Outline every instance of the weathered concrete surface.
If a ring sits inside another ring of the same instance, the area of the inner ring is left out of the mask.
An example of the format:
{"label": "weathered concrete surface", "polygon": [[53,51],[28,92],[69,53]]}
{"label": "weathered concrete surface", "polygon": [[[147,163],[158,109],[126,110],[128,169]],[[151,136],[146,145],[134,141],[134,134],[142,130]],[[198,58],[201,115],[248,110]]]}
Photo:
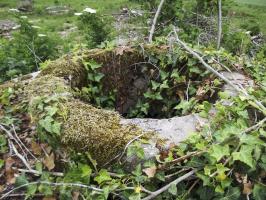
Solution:
{"label": "weathered concrete surface", "polygon": [[197,131],[197,128],[201,126],[206,123],[206,119],[204,119],[195,114],[187,115],[187,116],[168,118],[170,119],[143,119],[139,118],[127,119],[121,119],[121,123],[124,124],[131,124],[139,126],[141,128],[146,131],[154,131],[158,133],[159,137],[166,140],[168,144],[172,143],[177,144],[183,141],[188,138],[191,134]]}
{"label": "weathered concrete surface", "polygon": [[[240,87],[243,88],[253,87],[254,85],[254,81],[248,77],[238,72],[221,72],[221,74],[222,74],[235,85]],[[223,91],[225,91],[232,97],[234,97],[238,95],[238,93],[233,87],[228,84],[225,84],[223,87]]]}

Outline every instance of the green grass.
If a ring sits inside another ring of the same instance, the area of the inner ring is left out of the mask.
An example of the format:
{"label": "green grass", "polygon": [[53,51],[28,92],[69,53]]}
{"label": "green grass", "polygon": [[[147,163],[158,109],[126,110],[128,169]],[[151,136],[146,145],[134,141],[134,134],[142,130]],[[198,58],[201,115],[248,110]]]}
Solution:
{"label": "green grass", "polygon": [[[63,31],[64,24],[69,24],[76,25],[77,21],[77,16],[73,16],[75,12],[81,12],[84,8],[88,7],[96,9],[98,12],[112,16],[111,13],[117,13],[121,8],[134,5],[127,0],[59,0],[57,5],[64,5],[68,6],[71,10],[70,14],[58,15],[48,15],[45,10],[45,8],[56,5],[54,0],[39,0],[35,1],[34,8],[34,12],[30,14],[24,13],[30,19],[34,25],[41,27],[40,31],[41,31],[45,34],[51,35],[57,37],[59,31]],[[7,19],[14,19],[14,14],[10,13],[9,10],[11,8],[16,8],[18,0],[9,0],[4,3],[0,3],[0,20]],[[77,33],[72,33],[69,37],[64,39],[66,45],[69,45],[69,42],[74,43],[78,43],[80,39],[78,31]]]}
{"label": "green grass", "polygon": [[266,1],[264,0],[236,0],[237,3],[250,4],[250,5],[261,6],[266,6]]}
{"label": "green grass", "polygon": [[232,19],[232,26],[236,27],[237,28],[245,26],[249,24],[250,25],[258,24],[263,34],[266,35],[266,0],[236,0],[234,1],[238,4],[235,5],[231,8],[235,13]]}

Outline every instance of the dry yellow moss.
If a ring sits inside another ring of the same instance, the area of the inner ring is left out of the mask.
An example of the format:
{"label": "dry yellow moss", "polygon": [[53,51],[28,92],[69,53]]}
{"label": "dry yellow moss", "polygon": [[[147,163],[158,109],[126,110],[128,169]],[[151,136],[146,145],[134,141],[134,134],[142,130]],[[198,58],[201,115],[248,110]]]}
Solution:
{"label": "dry yellow moss", "polygon": [[58,59],[52,62],[42,71],[38,77],[40,77],[46,75],[52,75],[52,76],[64,78],[64,79],[69,81],[71,85],[71,87],[81,87],[85,85],[87,76],[86,74],[86,70],[84,66],[80,60],[74,60],[76,59],[69,57],[71,56],[65,56],[63,57]]}
{"label": "dry yellow moss", "polygon": [[115,112],[102,109],[98,109],[92,106],[76,100],[74,101],[70,101],[63,105],[67,107],[68,113],[68,118],[63,127],[63,143],[74,148],[79,151],[89,151],[93,158],[97,160],[98,164],[100,165],[104,164],[109,161],[113,158],[120,152],[121,152],[129,141],[142,133],[142,130],[134,126],[125,126],[120,124],[120,116]]}

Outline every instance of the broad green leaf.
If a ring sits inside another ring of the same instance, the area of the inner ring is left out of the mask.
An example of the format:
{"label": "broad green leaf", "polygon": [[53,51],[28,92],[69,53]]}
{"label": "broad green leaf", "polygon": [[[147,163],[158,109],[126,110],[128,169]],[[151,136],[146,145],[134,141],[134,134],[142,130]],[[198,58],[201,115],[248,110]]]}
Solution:
{"label": "broad green leaf", "polygon": [[266,187],[262,185],[258,184],[255,184],[255,185],[253,189],[253,195],[255,200],[265,200],[266,198],[266,194],[265,190],[266,192]]}
{"label": "broad green leaf", "polygon": [[220,161],[222,157],[223,158],[225,156],[229,156],[230,154],[230,150],[228,145],[223,145],[225,146],[220,145],[216,144],[218,145],[213,145],[211,148],[210,156],[214,157],[217,160],[215,161]]}
{"label": "broad green leaf", "polygon": [[27,199],[31,197],[36,193],[37,189],[37,184],[33,185],[29,185],[27,188],[26,196],[25,199]]}
{"label": "broad green leaf", "polygon": [[57,113],[58,109],[57,107],[55,107],[49,106],[44,109],[46,110],[48,115],[52,117],[53,116]]}
{"label": "broad green leaf", "polygon": [[24,174],[20,175],[20,176],[16,178],[16,183],[14,184],[18,187],[29,183],[25,175],[26,174]]}
{"label": "broad green leaf", "polygon": [[54,120],[50,117],[52,116],[46,116],[45,118],[40,120],[39,123],[47,132],[52,133],[53,133],[52,121],[53,122]]}
{"label": "broad green leaf", "polygon": [[265,143],[257,137],[249,134],[245,134],[240,137],[240,142],[244,144],[253,145],[264,145]]}
{"label": "broad green leaf", "polygon": [[106,181],[111,181],[112,179],[109,174],[107,170],[103,169],[101,170],[100,171],[98,175],[93,179],[99,184],[100,184]]}
{"label": "broad green leaf", "polygon": [[233,158],[234,162],[236,160],[238,160],[246,164],[252,168],[254,167],[254,161],[252,155],[252,151],[253,151],[255,147],[254,147],[247,145],[243,145],[240,150],[241,151],[232,153]]}
{"label": "broad green leaf", "polygon": [[160,85],[161,84],[152,80],[151,82],[152,84],[152,90],[157,90],[159,87]]}
{"label": "broad green leaf", "polygon": [[90,68],[90,69],[94,70],[102,67],[102,65],[94,61],[91,61],[87,63]]}
{"label": "broad green leaf", "polygon": [[82,165],[81,168],[82,173],[81,176],[84,177],[90,177],[90,176],[92,172],[92,168],[91,170],[90,166],[86,165]]}
{"label": "broad green leaf", "polygon": [[57,122],[54,122],[53,126],[52,124],[52,132],[58,135],[60,135],[61,129],[61,123]]}
{"label": "broad green leaf", "polygon": [[53,193],[52,186],[45,184],[41,184],[40,186],[39,184],[38,191],[46,196],[50,196],[54,194]]}
{"label": "broad green leaf", "polygon": [[168,190],[169,193],[175,196],[176,194],[177,196],[177,188],[175,184],[171,184]]}
{"label": "broad green leaf", "polygon": [[0,159],[0,170],[4,165],[4,160]]}

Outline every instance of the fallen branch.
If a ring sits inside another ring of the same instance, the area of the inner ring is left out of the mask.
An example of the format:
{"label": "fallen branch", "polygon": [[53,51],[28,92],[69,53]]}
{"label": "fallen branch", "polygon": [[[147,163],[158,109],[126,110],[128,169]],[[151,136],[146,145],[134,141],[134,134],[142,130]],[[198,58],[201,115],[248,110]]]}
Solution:
{"label": "fallen branch", "polygon": [[248,101],[250,105],[257,108],[262,111],[265,116],[266,116],[266,109],[262,103],[250,96],[246,90],[242,89],[234,84],[228,79],[223,75],[214,69],[208,64],[207,64],[199,54],[189,47],[188,48],[187,44],[180,40],[177,34],[177,32],[174,27],[174,31],[176,38],[177,43],[178,43],[186,50],[201,62],[206,69],[210,71],[214,74],[220,78],[228,84],[238,92],[244,94],[247,98],[248,99],[255,101],[253,102]]}
{"label": "fallen branch", "polygon": [[40,184],[54,186],[58,187],[59,186],[72,187],[76,187],[85,188],[96,191],[101,193],[105,191],[104,190],[91,186],[86,185],[77,183],[66,183],[60,182],[62,183],[57,183],[42,181],[38,182],[37,180],[37,182],[33,182],[21,185],[22,186],[19,186],[4,194],[0,197],[0,200],[3,199],[4,199],[14,192],[15,191],[28,186],[32,185],[36,185]]}
{"label": "fallen branch", "polygon": [[166,0],[161,0],[161,1],[156,12],[155,17],[154,17],[152,26],[150,31],[149,40],[148,40],[150,44],[152,41],[152,40],[155,29],[156,24],[160,13],[163,5],[165,1]]}
{"label": "fallen branch", "polygon": [[168,190],[173,184],[176,185],[186,179],[195,174],[197,170],[193,170],[189,172],[173,181],[166,185],[160,189],[154,192],[152,192],[152,194],[142,199],[143,200],[149,200],[153,199],[162,193]]}
{"label": "fallen branch", "polygon": [[[44,172],[42,171],[43,172],[36,171],[38,170],[35,170],[31,169],[33,170],[21,169],[13,167],[12,167],[13,170],[16,170],[20,172],[28,173],[33,174],[39,176],[41,176]],[[46,173],[56,176],[61,177],[65,176],[64,175],[64,174],[60,172],[45,172]]]}
{"label": "fallen branch", "polygon": [[33,170],[30,165],[26,160],[17,150],[14,144],[11,142],[12,149],[13,149],[15,154],[23,163],[28,169],[28,170],[32,171]]}

